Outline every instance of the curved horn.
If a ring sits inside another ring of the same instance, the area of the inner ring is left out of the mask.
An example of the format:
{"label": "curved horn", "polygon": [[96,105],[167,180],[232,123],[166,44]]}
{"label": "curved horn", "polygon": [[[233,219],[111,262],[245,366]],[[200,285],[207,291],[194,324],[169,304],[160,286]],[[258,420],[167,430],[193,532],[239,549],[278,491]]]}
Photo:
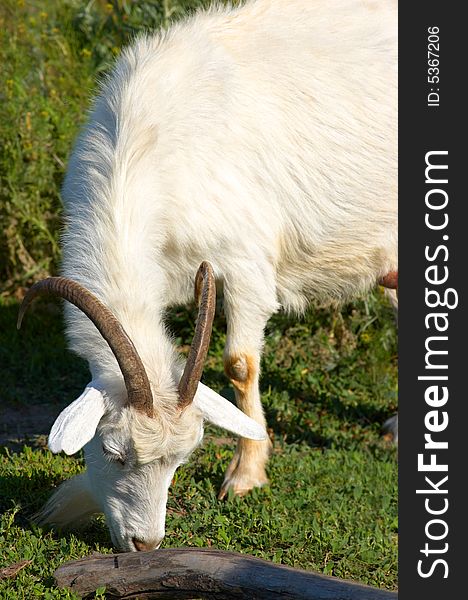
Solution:
{"label": "curved horn", "polygon": [[88,290],[73,280],[63,277],[51,277],[35,283],[28,291],[24,298],[18,315],[17,328],[21,327],[23,317],[28,307],[34,298],[42,294],[50,294],[63,298],[78,307],[94,324],[110,347],[121,369],[128,395],[128,403],[141,412],[145,412],[148,416],[153,417],[153,400],[149,381],[143,364],[132,342],[119,322],[109,309]]}
{"label": "curved horn", "polygon": [[208,262],[204,261],[200,266],[197,272],[195,283],[195,296],[199,303],[199,309],[194,337],[192,343],[184,371],[179,384],[179,408],[183,409],[192,402],[200,380],[209,345],[213,321],[215,312],[216,296],[215,280],[212,267]]}

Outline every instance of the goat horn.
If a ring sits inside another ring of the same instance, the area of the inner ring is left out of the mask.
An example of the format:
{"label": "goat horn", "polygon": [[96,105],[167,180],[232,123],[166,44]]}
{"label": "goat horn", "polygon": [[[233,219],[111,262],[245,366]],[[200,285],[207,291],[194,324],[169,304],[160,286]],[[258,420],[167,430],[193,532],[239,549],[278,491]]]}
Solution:
{"label": "goat horn", "polygon": [[179,408],[183,409],[192,402],[200,380],[209,345],[213,321],[215,312],[216,296],[216,290],[213,270],[209,262],[203,261],[197,272],[195,283],[195,295],[199,303],[199,309],[194,336],[184,371],[179,384]]}
{"label": "goat horn", "polygon": [[118,363],[125,381],[128,397],[128,403],[141,412],[145,412],[148,416],[153,417],[153,403],[150,385],[144,366],[132,342],[119,322],[109,309],[88,290],[73,280],[63,277],[51,277],[36,283],[29,289],[24,298],[18,315],[17,328],[21,327],[23,317],[29,305],[36,296],[43,294],[49,294],[63,298],[78,307],[94,324],[110,347]]}

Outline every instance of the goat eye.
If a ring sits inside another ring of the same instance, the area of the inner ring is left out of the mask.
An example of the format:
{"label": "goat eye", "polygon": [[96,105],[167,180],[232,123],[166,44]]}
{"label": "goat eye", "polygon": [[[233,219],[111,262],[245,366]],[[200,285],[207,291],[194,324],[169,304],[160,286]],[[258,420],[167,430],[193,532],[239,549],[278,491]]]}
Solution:
{"label": "goat eye", "polygon": [[102,449],[104,454],[110,461],[117,462],[122,465],[126,464],[125,463],[125,456],[111,451],[103,445],[102,444]]}

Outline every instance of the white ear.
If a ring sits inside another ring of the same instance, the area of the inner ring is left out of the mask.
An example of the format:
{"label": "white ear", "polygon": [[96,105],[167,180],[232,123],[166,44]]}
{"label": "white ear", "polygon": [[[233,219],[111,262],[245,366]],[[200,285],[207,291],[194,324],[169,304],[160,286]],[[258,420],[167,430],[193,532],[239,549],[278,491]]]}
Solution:
{"label": "white ear", "polygon": [[245,438],[256,440],[263,440],[267,439],[267,431],[259,424],[240,410],[230,402],[200,382],[196,393],[194,397],[193,403],[201,412],[206,420],[213,424],[223,428]]}
{"label": "white ear", "polygon": [[62,451],[69,455],[73,454],[79,450],[94,437],[96,430],[98,424],[105,411],[105,405],[103,396],[101,391],[96,388],[90,383],[85,389],[81,396],[73,402],[60,413],[53,426],[49,435],[48,444],[49,449],[54,453]]}

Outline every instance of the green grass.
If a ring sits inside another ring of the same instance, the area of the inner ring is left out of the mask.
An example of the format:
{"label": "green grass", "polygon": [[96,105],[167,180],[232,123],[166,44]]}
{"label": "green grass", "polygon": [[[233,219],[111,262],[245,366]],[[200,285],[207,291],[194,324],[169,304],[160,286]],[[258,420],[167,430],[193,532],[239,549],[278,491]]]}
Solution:
{"label": "green grass", "polygon": [[[265,409],[275,448],[269,467],[270,487],[220,503],[216,497],[236,442],[221,431],[209,427],[203,445],[176,474],[169,499],[165,547],[206,546],[248,553],[281,563],[344,577],[391,589],[396,587],[397,551],[397,466],[395,449],[380,437],[380,424],[396,410],[396,335],[392,312],[379,291],[339,313],[316,309],[298,321],[279,314],[268,325],[261,385]],[[75,398],[88,380],[87,365],[66,350],[59,305],[45,301],[35,304],[19,334],[15,327],[18,304],[14,291],[47,273],[55,273],[60,256],[58,240],[61,224],[60,186],[72,141],[86,115],[90,94],[120,46],[144,27],[164,25],[204,2],[194,0],[157,2],[46,0],[25,2],[8,0],[0,3],[0,265],[0,427],[2,407],[19,410],[28,405],[62,407]],[[32,440],[22,450],[14,447],[0,451],[0,568],[27,558],[33,561],[14,578],[0,581],[0,598],[65,598],[74,596],[54,586],[52,575],[58,563],[97,551],[113,551],[103,519],[99,517],[84,530],[60,533],[43,530],[32,524],[31,517],[58,483],[83,469],[82,457],[52,456],[39,442]],[[217,316],[204,381],[230,398],[234,397],[221,368],[225,324],[221,313]],[[190,312],[175,309],[169,316],[169,324],[181,346],[189,343],[193,332]]]}

